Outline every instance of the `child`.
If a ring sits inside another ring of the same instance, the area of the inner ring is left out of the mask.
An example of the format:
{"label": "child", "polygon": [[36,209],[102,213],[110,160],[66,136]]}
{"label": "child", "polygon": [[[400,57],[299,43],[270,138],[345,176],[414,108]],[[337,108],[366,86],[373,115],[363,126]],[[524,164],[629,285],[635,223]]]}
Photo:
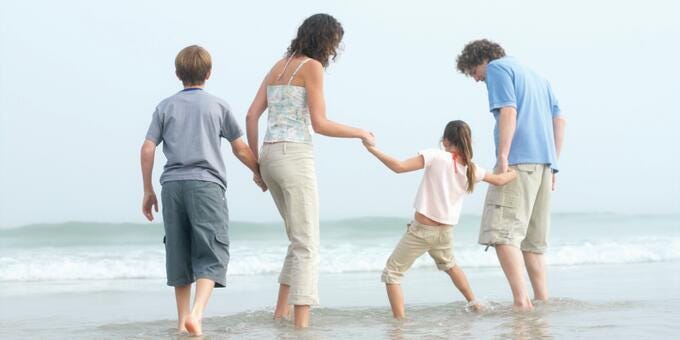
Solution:
{"label": "child", "polygon": [[504,185],[516,177],[515,173],[492,174],[475,165],[472,161],[471,133],[469,127],[464,121],[449,121],[444,131],[442,142],[445,150],[430,149],[421,151],[418,156],[406,160],[400,161],[385,154],[373,146],[365,144],[366,148],[390,169],[397,173],[409,172],[425,168],[425,172],[418,191],[414,205],[415,211],[414,219],[408,226],[407,232],[402,238],[390,257],[382,274],[382,279],[385,283],[394,318],[401,319],[405,316],[402,290],[399,283],[404,274],[418,257],[427,251],[434,260],[439,269],[446,272],[468,302],[468,306],[475,310],[480,310],[481,306],[477,303],[463,271],[456,265],[453,254],[452,228],[458,221],[464,193],[472,193],[475,183],[483,180],[494,185]]}
{"label": "child", "polygon": [[[182,49],[175,59],[176,75],[183,83],[184,89],[164,100],[157,106],[141,150],[141,161],[144,189],[142,208],[144,215],[149,221],[153,221],[152,206],[158,213],[158,204],[151,180],[155,151],[158,144],[164,142],[163,152],[168,159],[161,177],[163,213],[165,236],[167,285],[174,286],[178,316],[178,330],[195,336],[202,335],[202,314],[214,287],[224,287],[226,283],[226,272],[229,259],[228,210],[225,198],[226,182],[225,167],[220,150],[221,136],[230,142],[234,155],[254,172],[256,183],[266,190],[259,177],[257,162],[249,147],[241,140],[242,132],[235,120],[226,102],[204,91],[204,85],[211,73],[211,58],[209,53],[201,47],[194,45]],[[194,281],[196,286],[193,308],[190,309],[191,286]]]}

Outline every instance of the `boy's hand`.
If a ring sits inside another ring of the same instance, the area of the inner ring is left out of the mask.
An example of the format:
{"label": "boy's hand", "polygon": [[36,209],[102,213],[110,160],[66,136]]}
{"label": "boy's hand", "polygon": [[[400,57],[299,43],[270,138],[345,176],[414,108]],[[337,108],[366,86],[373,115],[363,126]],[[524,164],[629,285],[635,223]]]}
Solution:
{"label": "boy's hand", "polygon": [[254,173],[253,180],[257,186],[258,185],[263,192],[266,192],[268,188],[267,187],[266,183],[262,179],[260,174],[255,174]]}
{"label": "boy's hand", "polygon": [[150,192],[145,192],[143,197],[142,210],[144,215],[149,221],[153,221],[154,217],[151,209],[154,207],[156,212],[159,212],[158,206],[158,202],[154,191]]}

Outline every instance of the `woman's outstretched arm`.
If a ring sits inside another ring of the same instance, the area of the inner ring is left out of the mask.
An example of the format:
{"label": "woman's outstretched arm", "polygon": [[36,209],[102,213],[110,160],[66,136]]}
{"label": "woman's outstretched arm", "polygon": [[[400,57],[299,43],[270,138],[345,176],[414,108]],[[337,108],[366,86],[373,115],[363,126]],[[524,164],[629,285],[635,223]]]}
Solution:
{"label": "woman's outstretched arm", "polygon": [[302,70],[301,74],[303,77],[308,97],[308,104],[310,112],[312,126],[315,132],[330,137],[353,138],[361,138],[363,142],[374,143],[374,138],[372,134],[365,130],[337,123],[326,118],[326,109],[323,86],[323,67],[317,60],[311,60]]}

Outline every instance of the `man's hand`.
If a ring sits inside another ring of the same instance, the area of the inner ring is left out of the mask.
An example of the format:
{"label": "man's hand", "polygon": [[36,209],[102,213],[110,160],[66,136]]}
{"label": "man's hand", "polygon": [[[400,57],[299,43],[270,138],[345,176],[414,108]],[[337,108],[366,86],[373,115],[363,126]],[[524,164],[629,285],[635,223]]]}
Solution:
{"label": "man's hand", "polygon": [[156,214],[159,210],[158,207],[158,203],[155,192],[151,191],[152,192],[145,192],[143,197],[142,210],[144,215],[149,221],[153,221],[154,217],[152,212],[152,208],[154,206]]}

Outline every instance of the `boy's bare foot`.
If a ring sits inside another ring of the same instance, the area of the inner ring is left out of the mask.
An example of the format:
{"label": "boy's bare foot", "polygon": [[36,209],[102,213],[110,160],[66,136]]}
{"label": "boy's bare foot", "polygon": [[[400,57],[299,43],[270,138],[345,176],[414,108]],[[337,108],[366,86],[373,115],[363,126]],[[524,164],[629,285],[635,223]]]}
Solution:
{"label": "boy's bare foot", "polygon": [[201,319],[196,317],[192,315],[191,315],[186,318],[186,319],[184,323],[186,330],[189,334],[191,336],[201,336],[202,334],[202,330]]}

